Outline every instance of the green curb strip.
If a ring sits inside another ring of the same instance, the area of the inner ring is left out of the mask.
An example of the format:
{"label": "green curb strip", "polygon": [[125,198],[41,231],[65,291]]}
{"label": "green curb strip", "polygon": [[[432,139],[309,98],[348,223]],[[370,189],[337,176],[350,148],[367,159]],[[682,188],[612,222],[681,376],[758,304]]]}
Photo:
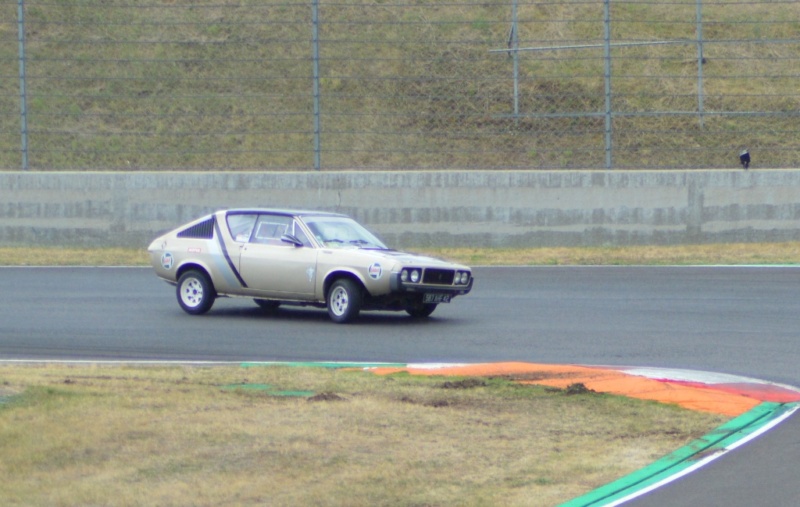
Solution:
{"label": "green curb strip", "polygon": [[[354,368],[359,369],[379,367],[405,367],[407,364],[393,363],[366,363],[344,362],[249,362],[240,364],[242,368],[273,366],[304,367],[315,367],[337,369],[343,369]],[[267,394],[273,396],[300,397],[313,397],[316,393],[312,391],[286,391],[276,390],[274,387],[267,384],[234,384],[221,387],[226,390],[250,390],[263,391]]]}
{"label": "green curb strip", "polygon": [[315,392],[311,391],[289,391],[277,390],[272,386],[268,384],[233,384],[222,386],[222,389],[227,390],[263,391],[267,394],[273,396],[298,397],[310,397],[315,395]]}
{"label": "green curb strip", "polygon": [[601,487],[585,495],[564,503],[559,507],[597,507],[611,504],[688,469],[696,465],[702,460],[722,453],[730,446],[752,434],[787,413],[797,409],[798,404],[794,403],[787,404],[766,402],[757,406],[748,412],[729,421],[703,437],[670,454],[648,466],[618,480]]}

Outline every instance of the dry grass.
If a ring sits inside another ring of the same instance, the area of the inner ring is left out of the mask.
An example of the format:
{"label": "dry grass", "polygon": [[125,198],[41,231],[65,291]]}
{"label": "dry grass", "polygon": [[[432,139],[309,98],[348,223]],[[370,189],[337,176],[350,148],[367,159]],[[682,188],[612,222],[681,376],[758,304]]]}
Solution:
{"label": "dry grass", "polygon": [[795,264],[800,263],[800,242],[789,242],[785,243],[753,243],[661,246],[593,247],[567,248],[495,249],[465,248],[430,250],[431,254],[473,265],[708,265]]}
{"label": "dry grass", "polygon": [[76,248],[54,247],[0,247],[0,266],[142,266],[149,265],[148,255],[145,249],[119,248]]}
{"label": "dry grass", "polygon": [[[754,264],[800,264],[800,242],[766,243],[654,246],[498,249],[467,248],[409,249],[471,265],[667,265],[720,264],[731,265]],[[34,248],[0,247],[0,265],[35,266],[59,265],[66,266],[145,266],[149,264],[147,252],[143,249],[107,248]]]}
{"label": "dry grass", "polygon": [[[381,377],[361,372],[312,368],[268,367],[243,368],[135,367],[9,365],[0,367],[0,492],[4,505],[388,505],[556,505],[650,463],[720,425],[724,418],[665,405],[591,393],[574,396],[496,379],[459,383],[457,379],[425,378],[400,375]],[[317,393],[315,397],[280,397],[266,390],[244,388],[244,384]]]}

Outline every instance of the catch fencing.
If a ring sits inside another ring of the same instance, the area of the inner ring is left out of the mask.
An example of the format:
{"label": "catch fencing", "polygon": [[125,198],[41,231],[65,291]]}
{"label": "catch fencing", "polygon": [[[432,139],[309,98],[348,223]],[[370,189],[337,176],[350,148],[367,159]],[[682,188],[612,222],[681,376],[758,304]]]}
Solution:
{"label": "catch fencing", "polygon": [[277,170],[606,169],[737,168],[742,150],[751,154],[751,168],[796,168],[800,159],[800,3],[795,0],[560,0],[556,1],[368,0],[170,0],[0,0],[0,170]]}

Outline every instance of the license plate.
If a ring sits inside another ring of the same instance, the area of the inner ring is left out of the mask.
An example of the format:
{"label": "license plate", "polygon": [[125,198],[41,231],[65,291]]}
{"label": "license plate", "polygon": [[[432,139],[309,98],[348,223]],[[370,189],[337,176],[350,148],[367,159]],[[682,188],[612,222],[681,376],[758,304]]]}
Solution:
{"label": "license plate", "polygon": [[442,303],[449,303],[451,299],[451,294],[446,294],[426,293],[423,297],[423,303],[429,304],[431,303],[435,304]]}

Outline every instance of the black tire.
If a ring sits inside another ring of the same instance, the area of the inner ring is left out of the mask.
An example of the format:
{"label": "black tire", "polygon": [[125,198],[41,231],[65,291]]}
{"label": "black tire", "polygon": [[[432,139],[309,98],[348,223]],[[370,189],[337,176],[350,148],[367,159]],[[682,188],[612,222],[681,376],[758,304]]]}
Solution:
{"label": "black tire", "polygon": [[425,318],[431,315],[436,308],[437,308],[437,304],[419,304],[419,305],[407,308],[406,311],[411,317],[418,318]]}
{"label": "black tire", "polygon": [[270,300],[255,298],[254,301],[258,306],[265,310],[269,310],[270,311],[278,309],[282,303],[280,301]]}
{"label": "black tire", "polygon": [[327,298],[327,303],[328,313],[331,319],[337,323],[345,323],[350,322],[358,316],[363,302],[363,295],[361,287],[357,282],[347,278],[340,278],[332,283],[328,291]]}
{"label": "black tire", "polygon": [[197,315],[205,313],[210,310],[216,298],[216,293],[212,283],[204,272],[197,270],[189,270],[180,276],[176,289],[176,295],[180,306],[187,314]]}

